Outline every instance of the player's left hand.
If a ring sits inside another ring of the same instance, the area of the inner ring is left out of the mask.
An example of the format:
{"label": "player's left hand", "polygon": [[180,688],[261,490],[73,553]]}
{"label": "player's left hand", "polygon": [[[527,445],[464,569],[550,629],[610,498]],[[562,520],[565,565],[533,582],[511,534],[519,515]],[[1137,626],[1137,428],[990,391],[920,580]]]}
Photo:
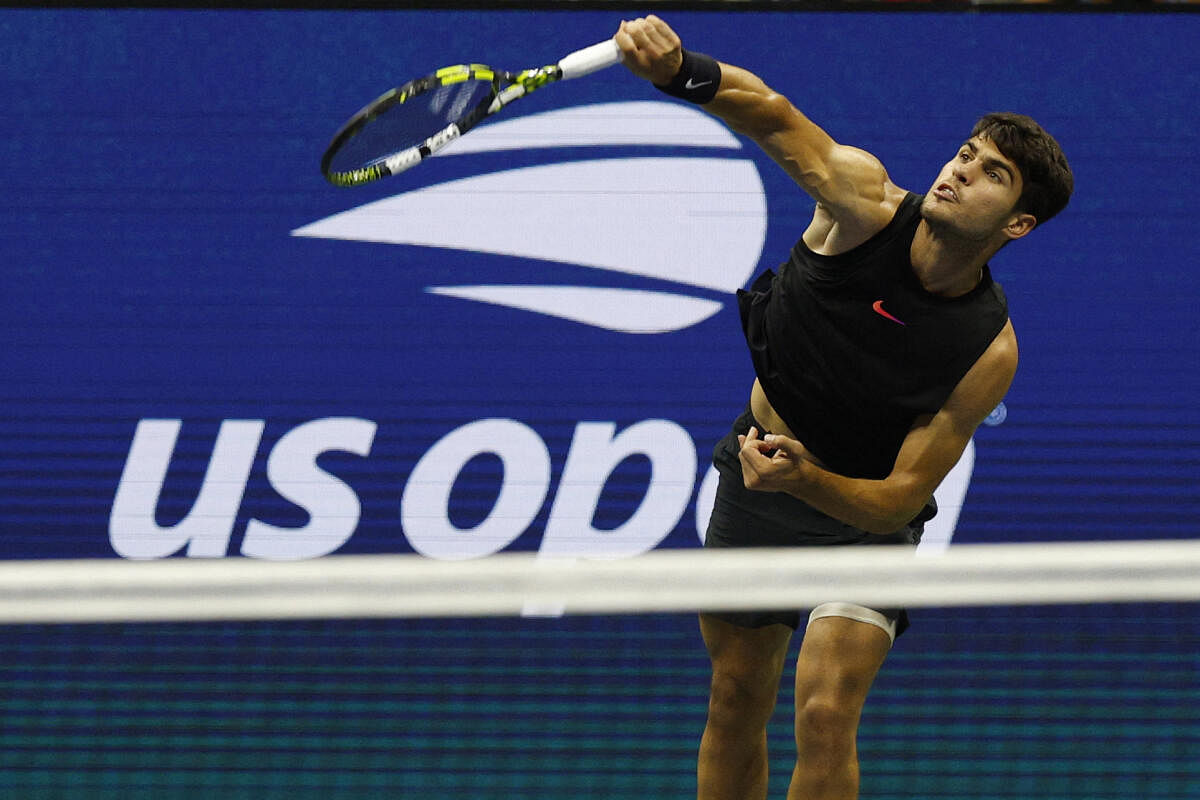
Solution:
{"label": "player's left hand", "polygon": [[773,491],[790,492],[795,490],[803,479],[802,464],[808,459],[806,450],[800,442],[782,435],[770,434],[760,438],[756,427],[751,427],[746,435],[738,435],[740,459],[744,483],[747,489],[759,491]]}

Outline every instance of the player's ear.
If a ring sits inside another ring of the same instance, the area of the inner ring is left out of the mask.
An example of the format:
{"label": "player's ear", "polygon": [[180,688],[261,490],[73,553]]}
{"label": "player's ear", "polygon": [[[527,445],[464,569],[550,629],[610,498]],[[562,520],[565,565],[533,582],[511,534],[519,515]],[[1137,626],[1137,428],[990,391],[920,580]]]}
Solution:
{"label": "player's ear", "polygon": [[1036,219],[1033,215],[1026,213],[1021,213],[1013,216],[1006,225],[1003,230],[1006,237],[1011,240],[1018,239],[1026,235],[1035,228],[1037,223]]}

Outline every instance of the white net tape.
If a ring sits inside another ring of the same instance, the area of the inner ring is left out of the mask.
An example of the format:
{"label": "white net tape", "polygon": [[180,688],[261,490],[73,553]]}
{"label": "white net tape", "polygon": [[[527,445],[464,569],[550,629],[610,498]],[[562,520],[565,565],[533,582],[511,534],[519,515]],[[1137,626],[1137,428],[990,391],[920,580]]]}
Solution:
{"label": "white net tape", "polygon": [[439,561],[413,555],[334,556],[307,561],[273,562],[246,559],[134,561],[113,560],[0,562],[0,623],[400,617],[497,616],[544,613],[597,614],[811,607],[826,601],[847,601],[875,607],[1006,605],[1200,600],[1200,541],[1143,541],[1113,543],[961,545],[934,556],[914,556],[911,551],[885,547],[727,550],[657,550],[638,557],[609,561],[569,561],[540,558],[533,554],[503,554],[471,561]]}

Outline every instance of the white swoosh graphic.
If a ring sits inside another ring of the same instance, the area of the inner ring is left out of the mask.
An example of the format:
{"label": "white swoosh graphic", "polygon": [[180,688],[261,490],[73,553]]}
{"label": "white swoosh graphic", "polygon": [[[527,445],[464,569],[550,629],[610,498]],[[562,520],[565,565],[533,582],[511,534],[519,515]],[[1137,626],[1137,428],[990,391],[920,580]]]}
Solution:
{"label": "white swoosh graphic", "polygon": [[429,287],[429,293],[467,299],[549,315],[605,329],[634,334],[650,334],[671,332],[696,324],[718,312],[722,306],[715,301],[672,293],[640,290],[571,286],[476,285],[451,287]]}
{"label": "white swoosh graphic", "polygon": [[567,263],[670,281],[729,293],[742,286],[756,269],[766,233],[766,200],[754,162],[741,159],[689,157],[604,159],[535,166],[456,180],[373,202],[296,229],[292,235],[461,249]]}
{"label": "white swoosh graphic", "polygon": [[739,149],[742,143],[724,125],[698,109],[674,103],[642,101],[586,105],[482,124],[440,151],[436,155],[453,155],[499,150],[608,145],[631,146],[674,146]]}

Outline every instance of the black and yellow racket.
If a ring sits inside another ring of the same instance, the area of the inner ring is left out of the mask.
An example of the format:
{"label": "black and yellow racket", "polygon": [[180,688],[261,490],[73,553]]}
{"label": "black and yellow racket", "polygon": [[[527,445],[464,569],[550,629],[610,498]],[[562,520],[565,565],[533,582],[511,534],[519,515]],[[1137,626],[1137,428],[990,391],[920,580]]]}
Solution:
{"label": "black and yellow racket", "polygon": [[335,134],[321,160],[321,170],[328,182],[338,186],[357,186],[405,171],[460,137],[484,119],[515,100],[547,84],[564,79],[580,77],[618,63],[621,54],[614,40],[607,40],[564,56],[557,64],[511,73],[480,64],[452,65],[388,91],[358,112]]}

